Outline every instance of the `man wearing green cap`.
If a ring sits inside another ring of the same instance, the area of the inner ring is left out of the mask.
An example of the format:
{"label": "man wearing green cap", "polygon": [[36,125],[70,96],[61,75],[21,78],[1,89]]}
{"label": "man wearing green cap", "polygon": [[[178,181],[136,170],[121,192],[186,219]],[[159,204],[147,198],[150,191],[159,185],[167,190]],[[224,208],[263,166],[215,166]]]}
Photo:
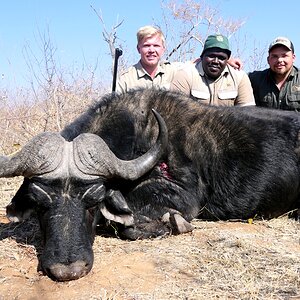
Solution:
{"label": "man wearing green cap", "polygon": [[219,34],[215,35],[211,35],[205,40],[203,51],[201,55],[201,60],[190,66],[185,67],[176,73],[171,84],[171,90],[176,90],[184,92],[200,103],[217,106],[231,106],[235,105],[242,106],[255,105],[253,92],[248,75],[243,71],[237,70],[227,64],[231,54],[227,37]]}

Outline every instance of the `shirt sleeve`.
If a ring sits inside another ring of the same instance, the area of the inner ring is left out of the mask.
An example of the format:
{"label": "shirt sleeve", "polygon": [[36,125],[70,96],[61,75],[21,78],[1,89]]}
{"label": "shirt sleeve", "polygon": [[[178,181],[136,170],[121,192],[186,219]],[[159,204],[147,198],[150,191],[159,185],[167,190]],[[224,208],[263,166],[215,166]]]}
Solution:
{"label": "shirt sleeve", "polygon": [[187,73],[187,71],[183,69],[180,70],[175,73],[175,74],[170,86],[170,90],[176,91],[180,91],[188,95],[190,95],[191,91],[192,81],[191,75]]}
{"label": "shirt sleeve", "polygon": [[127,90],[127,86],[126,81],[124,77],[124,75],[121,75],[118,79],[117,77],[116,88],[116,92],[119,93],[125,93]]}
{"label": "shirt sleeve", "polygon": [[235,105],[240,106],[244,106],[255,105],[255,103],[253,91],[250,80],[247,74],[243,71],[239,71],[237,72],[242,72],[241,77],[241,79],[238,85],[238,96],[235,102]]}

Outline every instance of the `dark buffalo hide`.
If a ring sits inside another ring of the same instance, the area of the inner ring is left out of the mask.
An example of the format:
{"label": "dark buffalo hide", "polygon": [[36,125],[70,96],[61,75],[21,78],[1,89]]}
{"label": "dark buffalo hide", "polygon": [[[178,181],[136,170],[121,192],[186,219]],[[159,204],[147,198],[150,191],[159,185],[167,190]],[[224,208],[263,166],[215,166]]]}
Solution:
{"label": "dark buffalo hide", "polygon": [[[8,208],[9,215],[25,216],[24,208],[27,201],[29,210],[37,210],[43,217],[41,223],[47,242],[52,241],[48,248],[46,257],[50,256],[52,261],[44,263],[46,272],[58,280],[66,280],[75,279],[86,274],[91,268],[92,255],[80,255],[92,243],[92,239],[86,239],[84,235],[90,234],[97,223],[103,228],[115,228],[121,237],[133,239],[154,237],[167,234],[188,232],[192,229],[189,223],[194,217],[213,220],[244,219],[258,217],[269,218],[279,216],[299,208],[299,139],[300,119],[297,113],[247,107],[218,107],[204,106],[183,95],[166,91],[148,90],[140,90],[122,94],[110,94],[103,97],[60,133],[64,139],[71,142],[83,133],[91,133],[101,137],[120,160],[131,160],[139,157],[146,152],[155,142],[158,132],[156,121],[152,113],[153,108],[163,117],[168,129],[168,142],[167,149],[156,165],[138,179],[130,180],[115,176],[93,176],[94,180],[70,178],[65,173],[64,178],[48,179],[41,176],[37,178],[24,175],[25,179],[24,183]],[[84,139],[83,147],[88,155],[95,160],[88,139]],[[52,224],[56,227],[72,228],[68,231],[52,230]],[[52,205],[55,205],[54,216],[47,215]],[[67,247],[63,246],[65,240],[69,241]],[[70,205],[76,210],[71,213]],[[83,264],[90,265],[84,269]],[[68,215],[68,222],[64,219]],[[89,168],[93,169],[92,162]]]}
{"label": "dark buffalo hide", "polygon": [[[80,117],[62,131],[62,135],[67,139],[71,140],[82,132],[91,132],[101,136],[117,156],[123,159],[131,159],[146,151],[154,140],[157,128],[150,109],[155,108],[165,120],[169,133],[169,143],[168,150],[161,162],[147,175],[133,183],[123,182],[119,189],[124,196],[137,221],[145,219],[157,220],[171,208],[181,213],[184,218],[189,221],[194,217],[219,220],[252,218],[257,215],[266,218],[278,216],[299,207],[299,136],[300,120],[298,114],[259,108],[241,107],[219,108],[200,105],[179,94],[163,91],[148,90],[132,92],[124,95],[109,95],[104,97]],[[142,229],[140,235],[147,235]]]}

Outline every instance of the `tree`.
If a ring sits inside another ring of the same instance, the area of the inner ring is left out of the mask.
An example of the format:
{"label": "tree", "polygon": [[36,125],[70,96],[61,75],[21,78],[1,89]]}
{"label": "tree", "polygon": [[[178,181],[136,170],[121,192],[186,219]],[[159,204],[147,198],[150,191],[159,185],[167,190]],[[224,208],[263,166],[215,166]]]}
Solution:
{"label": "tree", "polygon": [[[250,70],[259,69],[263,66],[262,58],[265,48],[258,48],[256,42],[250,51],[245,47],[249,41],[247,37],[240,37],[239,31],[246,21],[246,19],[238,18],[223,18],[221,11],[217,8],[209,5],[203,0],[186,0],[182,1],[176,0],[162,0],[161,5],[162,17],[157,20],[153,19],[153,24],[159,27],[164,32],[167,43],[167,47],[165,55],[165,59],[171,61],[179,61],[183,62],[197,58],[202,51],[204,42],[208,35],[218,33],[225,35],[229,38],[233,55],[240,58],[246,62],[245,67],[251,66]],[[114,55],[114,51],[115,47],[128,48],[125,43],[118,36],[118,29],[123,23],[123,19],[120,23],[118,20],[109,32],[106,28],[105,23],[101,13],[100,14],[94,9],[103,27],[103,35],[104,41],[108,44],[113,63]],[[128,62],[125,57],[122,57],[122,62],[120,66],[120,71],[129,67]]]}
{"label": "tree", "polygon": [[163,23],[156,25],[160,26],[165,33],[168,44],[168,51],[166,57],[173,60],[180,61],[187,61],[199,56],[203,49],[204,42],[208,35],[218,33],[228,36],[229,39],[242,27],[245,21],[237,19],[226,19],[221,16],[220,12],[217,8],[210,6],[203,0],[198,1],[194,0],[185,0],[181,3],[175,0],[169,1],[162,1]]}

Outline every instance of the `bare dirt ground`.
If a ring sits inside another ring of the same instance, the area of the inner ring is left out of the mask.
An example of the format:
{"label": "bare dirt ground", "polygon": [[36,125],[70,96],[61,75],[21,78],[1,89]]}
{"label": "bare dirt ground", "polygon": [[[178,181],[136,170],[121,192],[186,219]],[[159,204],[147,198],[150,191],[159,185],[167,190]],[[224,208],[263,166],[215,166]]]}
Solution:
{"label": "bare dirt ground", "polygon": [[240,222],[208,222],[196,220],[192,224],[196,227],[193,232],[177,236],[170,236],[159,239],[136,241],[126,241],[111,237],[97,236],[94,245],[95,260],[93,268],[87,276],[75,281],[61,283],[55,282],[38,272],[38,252],[42,249],[39,229],[35,218],[20,224],[9,224],[5,216],[5,207],[9,202],[18,185],[18,179],[1,179],[0,184],[0,300],[69,299],[83,300],[88,299],[114,300],[121,299],[140,300],[189,299],[300,299],[300,223],[284,217],[267,221],[254,220],[252,224]]}

